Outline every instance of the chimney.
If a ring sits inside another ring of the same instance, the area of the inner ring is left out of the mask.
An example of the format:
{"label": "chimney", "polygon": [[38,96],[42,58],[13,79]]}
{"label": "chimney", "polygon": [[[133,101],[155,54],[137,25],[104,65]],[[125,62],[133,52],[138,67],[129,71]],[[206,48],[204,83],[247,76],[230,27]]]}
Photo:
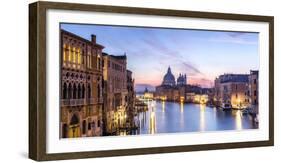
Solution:
{"label": "chimney", "polygon": [[96,44],[96,35],[93,35],[92,33],[91,38],[91,42],[94,44]]}

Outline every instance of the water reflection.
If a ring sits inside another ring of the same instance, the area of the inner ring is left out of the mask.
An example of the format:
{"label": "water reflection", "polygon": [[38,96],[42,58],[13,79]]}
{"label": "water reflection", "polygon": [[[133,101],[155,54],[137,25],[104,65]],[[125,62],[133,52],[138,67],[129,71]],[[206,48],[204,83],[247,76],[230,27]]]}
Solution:
{"label": "water reflection", "polygon": [[200,131],[204,131],[205,129],[205,111],[206,105],[204,104],[200,104]]}
{"label": "water reflection", "polygon": [[255,129],[259,127],[253,123],[250,117],[246,115],[242,115],[240,111],[224,111],[220,109],[207,106],[203,104],[191,104],[171,102],[157,101],[151,101],[147,102],[148,106],[148,111],[139,113],[138,117],[138,121],[140,128],[140,134],[170,133],[181,132],[211,131],[228,130]]}
{"label": "water reflection", "polygon": [[150,121],[150,126],[149,130],[150,132],[148,133],[153,134],[156,132],[156,119],[154,110],[152,109],[151,113],[150,114],[150,119],[149,123]]}
{"label": "water reflection", "polygon": [[235,115],[236,127],[237,130],[241,130],[242,128],[242,118],[241,111],[237,110]]}
{"label": "water reflection", "polygon": [[[180,104],[180,109],[181,113],[183,113],[184,109],[184,103],[182,101]],[[181,114],[181,115],[182,115],[183,114]]]}
{"label": "water reflection", "polygon": [[164,114],[165,110],[165,101],[162,101],[162,111]]}

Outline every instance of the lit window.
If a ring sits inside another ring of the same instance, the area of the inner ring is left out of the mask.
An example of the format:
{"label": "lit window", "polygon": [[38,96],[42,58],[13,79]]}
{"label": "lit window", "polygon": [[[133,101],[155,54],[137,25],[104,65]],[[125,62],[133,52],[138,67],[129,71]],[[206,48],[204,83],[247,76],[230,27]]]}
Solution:
{"label": "lit window", "polygon": [[76,61],[76,51],[75,47],[73,47],[73,51],[72,52],[73,57],[72,60],[73,58],[72,62],[75,63]]}
{"label": "lit window", "polygon": [[68,46],[68,61],[71,62],[71,48],[72,47]]}
{"label": "lit window", "polygon": [[66,60],[66,46],[67,45],[63,44],[63,62],[67,61]]}
{"label": "lit window", "polygon": [[81,52],[79,47],[77,51],[78,57],[78,64],[81,64]]}

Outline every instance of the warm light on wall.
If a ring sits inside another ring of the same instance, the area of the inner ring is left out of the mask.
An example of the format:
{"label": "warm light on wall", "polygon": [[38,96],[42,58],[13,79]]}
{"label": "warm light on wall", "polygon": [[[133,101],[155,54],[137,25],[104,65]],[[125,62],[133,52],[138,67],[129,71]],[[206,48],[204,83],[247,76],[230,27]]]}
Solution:
{"label": "warm light on wall", "polygon": [[182,95],[180,98],[180,102],[183,103],[185,99]]}
{"label": "warm light on wall", "polygon": [[74,46],[72,50],[72,56],[73,54],[72,58],[72,62],[75,63],[76,61],[76,50]]}
{"label": "warm light on wall", "polygon": [[166,101],[167,97],[166,96],[162,96],[160,97],[162,101]]}
{"label": "warm light on wall", "polygon": [[78,57],[78,64],[81,64],[81,51],[79,47],[77,51]]}
{"label": "warm light on wall", "polygon": [[165,101],[162,101],[162,112],[165,112]]}
{"label": "warm light on wall", "polygon": [[63,44],[63,60],[65,63],[66,59],[66,46],[67,45]]}
{"label": "warm light on wall", "polygon": [[69,44],[67,48],[68,50],[68,61],[71,62],[71,57],[72,53],[71,52],[71,48]]}

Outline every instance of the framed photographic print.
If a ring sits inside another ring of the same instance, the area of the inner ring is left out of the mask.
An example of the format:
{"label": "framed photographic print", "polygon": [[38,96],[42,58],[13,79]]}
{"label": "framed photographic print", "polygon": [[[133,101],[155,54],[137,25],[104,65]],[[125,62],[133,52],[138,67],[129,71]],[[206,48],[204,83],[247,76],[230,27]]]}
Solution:
{"label": "framed photographic print", "polygon": [[274,142],[274,87],[273,42],[274,18],[269,16],[246,15],[144,8],[139,8],[51,2],[38,2],[29,4],[29,158],[36,160],[51,160],[161,153],[266,146],[272,146]]}

